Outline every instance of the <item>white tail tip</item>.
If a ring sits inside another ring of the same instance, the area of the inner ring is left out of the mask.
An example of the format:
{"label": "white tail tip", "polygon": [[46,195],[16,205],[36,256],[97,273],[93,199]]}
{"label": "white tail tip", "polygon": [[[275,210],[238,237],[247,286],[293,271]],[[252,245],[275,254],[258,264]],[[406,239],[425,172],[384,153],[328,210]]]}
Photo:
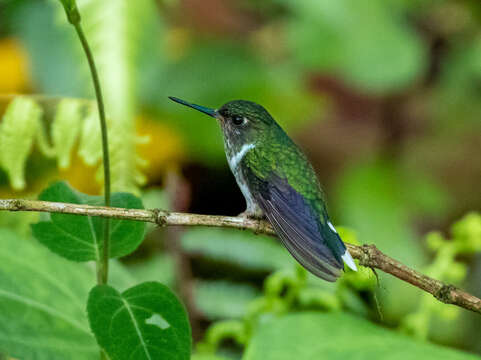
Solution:
{"label": "white tail tip", "polygon": [[352,257],[347,249],[346,249],[345,253],[341,256],[343,260],[349,268],[353,270],[353,271],[357,271],[357,267]]}

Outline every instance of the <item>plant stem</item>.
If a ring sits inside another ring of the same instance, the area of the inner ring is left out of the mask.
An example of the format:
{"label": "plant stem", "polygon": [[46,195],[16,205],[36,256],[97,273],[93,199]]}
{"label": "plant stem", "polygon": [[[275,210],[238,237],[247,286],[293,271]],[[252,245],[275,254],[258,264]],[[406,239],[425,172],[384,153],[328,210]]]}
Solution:
{"label": "plant stem", "polygon": [[[73,27],[74,26],[86,55],[93,81],[97,103],[101,130],[102,140],[104,179],[104,192],[105,206],[109,207],[110,205],[111,188],[110,171],[110,162],[108,144],[108,137],[106,119],[103,99],[98,75],[93,56],[79,21],[72,23]],[[108,279],[108,273],[110,246],[110,219],[105,217],[103,225],[103,249],[101,257],[97,262],[97,280],[99,284],[106,284]]]}

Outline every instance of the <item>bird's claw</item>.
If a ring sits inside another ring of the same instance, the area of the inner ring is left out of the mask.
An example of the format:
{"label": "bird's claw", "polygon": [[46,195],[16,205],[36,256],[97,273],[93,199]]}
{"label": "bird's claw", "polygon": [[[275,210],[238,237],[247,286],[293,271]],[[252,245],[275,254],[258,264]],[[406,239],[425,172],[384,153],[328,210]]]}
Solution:
{"label": "bird's claw", "polygon": [[238,215],[238,217],[255,220],[263,220],[265,219],[265,215],[262,213],[257,212],[253,212],[246,210]]}

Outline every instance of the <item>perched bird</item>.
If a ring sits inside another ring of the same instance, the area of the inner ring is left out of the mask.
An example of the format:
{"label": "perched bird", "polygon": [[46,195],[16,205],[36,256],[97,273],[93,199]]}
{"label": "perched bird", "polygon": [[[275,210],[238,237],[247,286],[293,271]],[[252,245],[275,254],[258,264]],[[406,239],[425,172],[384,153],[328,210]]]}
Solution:
{"label": "perched bird", "polygon": [[357,270],[355,263],[329,219],[320,184],[311,165],[304,154],[263,107],[253,102],[241,100],[230,101],[217,110],[190,103],[174,97],[168,97],[173,101],[188,106],[217,119],[222,129],[226,155],[231,170],[246,200],[247,208],[243,215],[248,217],[261,218],[266,217],[285,246],[295,259],[310,272],[326,281],[334,281],[340,276],[344,261],[352,270]]}

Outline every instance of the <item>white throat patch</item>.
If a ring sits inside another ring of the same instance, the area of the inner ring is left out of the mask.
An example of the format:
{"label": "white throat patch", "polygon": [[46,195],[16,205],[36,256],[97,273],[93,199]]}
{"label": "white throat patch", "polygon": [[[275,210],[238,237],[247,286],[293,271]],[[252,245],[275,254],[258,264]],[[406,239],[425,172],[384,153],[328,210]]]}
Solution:
{"label": "white throat patch", "polygon": [[237,153],[230,158],[228,159],[231,170],[234,172],[237,168],[240,162],[248,151],[256,147],[254,143],[250,143],[248,144],[244,144],[238,153]]}

